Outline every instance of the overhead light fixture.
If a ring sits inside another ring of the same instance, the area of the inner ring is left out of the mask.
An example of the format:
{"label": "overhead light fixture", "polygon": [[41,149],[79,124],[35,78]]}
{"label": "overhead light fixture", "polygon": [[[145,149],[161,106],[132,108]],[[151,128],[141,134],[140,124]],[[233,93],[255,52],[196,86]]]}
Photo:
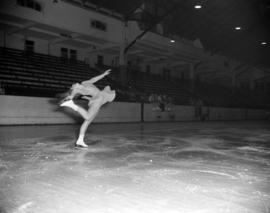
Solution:
{"label": "overhead light fixture", "polygon": [[202,5],[195,5],[194,8],[197,9],[201,9],[202,7]]}
{"label": "overhead light fixture", "polygon": [[266,42],[261,42],[262,45],[266,45],[268,43]]}
{"label": "overhead light fixture", "polygon": [[170,42],[173,43],[176,41],[172,39],[171,38]]}
{"label": "overhead light fixture", "polygon": [[235,30],[239,30],[243,29],[239,26],[235,27]]}

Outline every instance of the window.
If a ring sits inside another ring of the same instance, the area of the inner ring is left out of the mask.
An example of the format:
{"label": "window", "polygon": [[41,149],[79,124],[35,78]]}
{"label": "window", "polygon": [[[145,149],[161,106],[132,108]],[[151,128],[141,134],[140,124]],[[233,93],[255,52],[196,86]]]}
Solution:
{"label": "window", "polygon": [[34,52],[34,41],[29,40],[25,40],[25,51],[27,52],[31,52],[29,53]]}
{"label": "window", "polygon": [[27,7],[28,8],[33,9],[40,12],[42,8],[41,7],[40,3],[37,2],[33,0],[17,0],[17,4],[23,7]]}
{"label": "window", "polygon": [[66,48],[61,48],[61,57],[64,58],[68,58],[68,49]]}
{"label": "window", "polygon": [[106,23],[96,20],[92,20],[91,23],[91,27],[102,31],[106,31],[107,29]]}
{"label": "window", "polygon": [[163,76],[164,80],[170,80],[171,75],[171,71],[168,69],[164,68],[163,71]]}
{"label": "window", "polygon": [[181,72],[181,79],[185,79],[185,77],[184,72]]}
{"label": "window", "polygon": [[65,33],[59,33],[60,36],[67,38],[71,38],[73,37],[69,34]]}
{"label": "window", "polygon": [[77,60],[77,51],[72,49],[70,49],[70,59],[73,60]]}
{"label": "window", "polygon": [[150,74],[151,70],[151,66],[149,65],[147,65],[146,68],[146,73],[149,74]]}
{"label": "window", "polygon": [[26,3],[25,5],[26,1],[24,0],[17,0],[17,4],[21,6],[26,6]]}
{"label": "window", "polygon": [[243,89],[248,89],[249,88],[249,84],[246,82],[240,82],[240,87]]}
{"label": "window", "polygon": [[29,0],[27,1],[27,5],[25,5],[29,8],[34,8],[34,2]]}
{"label": "window", "polygon": [[103,61],[104,59],[102,55],[98,55],[97,58],[97,66],[103,66]]}
{"label": "window", "polygon": [[60,57],[63,59],[70,59],[72,61],[77,61],[77,50],[65,48],[66,47],[62,47],[60,50]]}
{"label": "window", "polygon": [[40,12],[41,10],[41,5],[37,3],[34,5],[34,9]]}
{"label": "window", "polygon": [[167,77],[169,81],[171,78],[171,70],[168,70],[167,73]]}

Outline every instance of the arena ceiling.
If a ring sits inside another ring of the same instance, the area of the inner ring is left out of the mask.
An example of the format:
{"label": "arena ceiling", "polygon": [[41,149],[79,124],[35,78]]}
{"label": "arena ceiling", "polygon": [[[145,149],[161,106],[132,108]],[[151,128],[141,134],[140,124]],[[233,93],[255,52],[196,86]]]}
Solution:
{"label": "arena ceiling", "polygon": [[[152,2],[155,6],[156,14],[151,14],[146,12],[146,18],[140,21],[151,23],[156,23],[161,20],[166,27],[165,31],[167,35],[176,34],[180,37],[192,40],[199,38],[205,49],[214,54],[220,54],[239,61],[253,65],[265,67],[270,67],[270,0],[169,0],[93,0],[81,0],[82,4],[88,3],[96,6],[96,9],[103,8],[108,9],[113,12],[121,14],[128,19],[133,19],[132,14],[136,9],[140,9],[141,5],[146,2]],[[194,5],[201,5],[202,9],[195,9]],[[236,30],[235,27],[241,27],[241,30]],[[266,45],[261,43],[266,41]]]}

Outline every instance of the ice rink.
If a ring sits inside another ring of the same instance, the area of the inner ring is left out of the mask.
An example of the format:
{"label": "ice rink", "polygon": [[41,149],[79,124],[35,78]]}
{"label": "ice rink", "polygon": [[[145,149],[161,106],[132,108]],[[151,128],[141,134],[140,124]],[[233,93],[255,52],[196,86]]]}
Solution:
{"label": "ice rink", "polygon": [[89,127],[85,141],[89,145],[88,149],[75,149],[74,144],[79,127],[71,125],[45,126],[14,126],[0,127],[0,213],[134,213],[270,213],[270,123],[260,122],[181,122],[176,123],[114,124],[95,124]]}

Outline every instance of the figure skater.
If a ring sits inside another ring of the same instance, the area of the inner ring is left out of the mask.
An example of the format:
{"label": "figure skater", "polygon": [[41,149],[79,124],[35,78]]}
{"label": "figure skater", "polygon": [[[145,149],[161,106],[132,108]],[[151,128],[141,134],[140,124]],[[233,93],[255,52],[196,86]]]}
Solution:
{"label": "figure skater", "polygon": [[[116,94],[114,90],[111,90],[110,86],[106,86],[103,90],[99,90],[94,84],[96,82],[100,80],[110,73],[110,68],[102,74],[92,78],[89,80],[81,82],[81,84],[77,83],[72,85],[70,95],[67,96],[64,101],[60,106],[68,107],[79,113],[85,120],[80,128],[79,136],[75,144],[78,148],[87,148],[88,146],[84,141],[84,137],[87,129],[90,124],[96,116],[100,109],[102,105],[108,102],[112,102],[115,98]],[[78,95],[82,95],[84,99],[88,100],[88,111],[77,105],[73,102],[73,98]]]}

